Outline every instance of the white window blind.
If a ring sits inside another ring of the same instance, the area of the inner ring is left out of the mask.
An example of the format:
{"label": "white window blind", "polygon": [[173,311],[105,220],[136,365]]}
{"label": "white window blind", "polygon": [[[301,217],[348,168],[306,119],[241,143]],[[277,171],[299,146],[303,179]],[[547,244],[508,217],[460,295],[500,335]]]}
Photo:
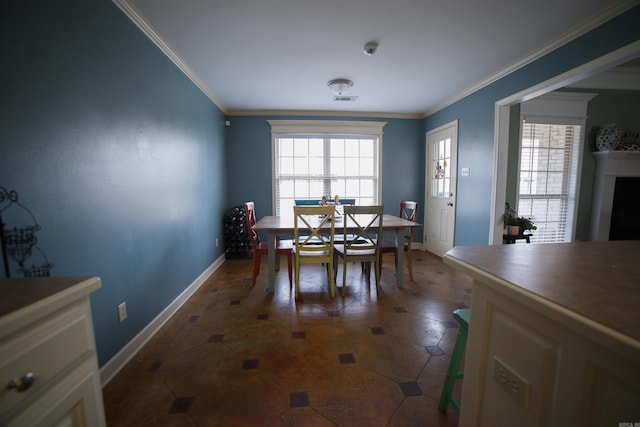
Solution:
{"label": "white window blind", "polygon": [[581,125],[569,125],[538,123],[530,123],[523,121],[520,156],[520,169],[517,211],[520,216],[531,217],[537,227],[534,243],[568,242],[572,240],[572,235],[577,186],[577,176],[581,129]]}
{"label": "white window blind", "polygon": [[521,104],[522,125],[521,130],[519,168],[519,182],[516,207],[519,216],[531,217],[538,229],[533,232],[532,243],[570,242],[574,239],[577,204],[577,198],[579,187],[583,138],[582,134],[586,120],[588,103],[596,94],[591,93],[551,92]]}
{"label": "white window blind", "polygon": [[296,199],[321,199],[323,195],[332,197],[337,195],[341,198],[355,199],[357,205],[370,205],[379,204],[381,135],[384,123],[376,122],[289,121],[269,121],[272,126],[273,145],[274,205],[275,215],[293,218],[293,208]]}

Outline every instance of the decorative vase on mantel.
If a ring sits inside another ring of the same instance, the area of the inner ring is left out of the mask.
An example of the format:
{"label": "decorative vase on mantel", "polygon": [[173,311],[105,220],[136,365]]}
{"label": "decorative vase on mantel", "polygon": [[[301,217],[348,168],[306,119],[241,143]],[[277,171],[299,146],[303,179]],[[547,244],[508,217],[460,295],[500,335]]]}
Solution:
{"label": "decorative vase on mantel", "polygon": [[616,124],[606,124],[597,132],[596,139],[596,148],[600,151],[605,151],[616,150],[620,144],[621,140],[622,132]]}

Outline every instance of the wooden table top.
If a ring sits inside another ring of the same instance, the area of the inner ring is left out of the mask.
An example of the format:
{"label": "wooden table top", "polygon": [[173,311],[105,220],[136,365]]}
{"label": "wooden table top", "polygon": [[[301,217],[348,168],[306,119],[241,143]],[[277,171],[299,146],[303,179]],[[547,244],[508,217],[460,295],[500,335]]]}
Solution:
{"label": "wooden table top", "polygon": [[[266,216],[257,221],[253,228],[256,230],[265,231],[293,231],[294,227],[293,218],[285,219],[278,216]],[[393,215],[385,214],[383,217],[383,229],[392,229],[418,227],[422,225]],[[336,221],[335,227],[338,228],[343,227],[342,221]]]}

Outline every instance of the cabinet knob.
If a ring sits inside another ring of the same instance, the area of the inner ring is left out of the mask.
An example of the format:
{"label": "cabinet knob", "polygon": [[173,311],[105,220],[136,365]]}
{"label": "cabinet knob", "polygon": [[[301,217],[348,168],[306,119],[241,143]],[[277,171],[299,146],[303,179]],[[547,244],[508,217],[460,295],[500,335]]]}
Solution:
{"label": "cabinet knob", "polygon": [[10,389],[14,389],[18,392],[23,392],[30,388],[34,381],[35,381],[35,377],[33,373],[29,372],[17,379],[13,379],[9,381],[7,388]]}

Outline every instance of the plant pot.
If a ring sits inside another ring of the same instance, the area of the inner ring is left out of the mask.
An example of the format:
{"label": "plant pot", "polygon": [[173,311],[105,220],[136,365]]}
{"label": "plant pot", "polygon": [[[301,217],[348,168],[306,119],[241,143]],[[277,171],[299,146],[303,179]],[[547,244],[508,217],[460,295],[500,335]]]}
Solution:
{"label": "plant pot", "polygon": [[520,230],[520,226],[510,225],[508,225],[507,228],[507,234],[516,236],[521,234]]}

